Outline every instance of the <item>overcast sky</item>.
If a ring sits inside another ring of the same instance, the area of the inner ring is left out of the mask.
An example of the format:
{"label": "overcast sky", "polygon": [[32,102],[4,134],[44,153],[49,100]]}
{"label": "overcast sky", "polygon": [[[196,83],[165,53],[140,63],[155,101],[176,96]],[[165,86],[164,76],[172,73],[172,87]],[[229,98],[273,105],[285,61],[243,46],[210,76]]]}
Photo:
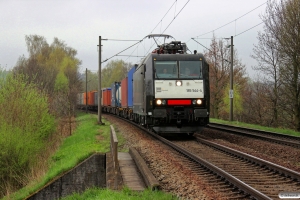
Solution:
{"label": "overcast sky", "polygon": [[[264,14],[266,5],[264,0],[254,0],[250,1],[242,0],[176,0],[70,0],[0,0],[0,65],[7,69],[12,69],[21,55],[28,57],[25,40],[25,35],[37,34],[45,37],[49,44],[53,43],[53,38],[56,37],[78,51],[77,57],[82,61],[81,72],[87,68],[95,73],[98,68],[98,52],[97,47],[100,35],[104,39],[140,40],[150,33],[162,33],[171,35],[178,41],[186,42],[189,49],[203,52],[204,48],[190,38],[199,36],[198,41],[208,48],[214,33],[217,38],[227,38],[234,35],[234,44],[240,58],[247,67],[247,73],[253,74],[251,67],[257,63],[249,56],[252,54],[253,44],[257,44],[257,32],[263,29],[262,24],[248,31],[245,31],[261,22],[260,15]],[[139,62],[141,56],[145,55],[149,50],[154,48],[152,39],[145,39],[137,45],[120,54],[123,55],[131,55],[136,57],[118,56],[111,59],[121,59],[134,64]],[[135,41],[102,41],[103,48],[102,55],[102,60],[109,58],[137,42]],[[230,22],[233,22],[221,28],[214,30]]]}

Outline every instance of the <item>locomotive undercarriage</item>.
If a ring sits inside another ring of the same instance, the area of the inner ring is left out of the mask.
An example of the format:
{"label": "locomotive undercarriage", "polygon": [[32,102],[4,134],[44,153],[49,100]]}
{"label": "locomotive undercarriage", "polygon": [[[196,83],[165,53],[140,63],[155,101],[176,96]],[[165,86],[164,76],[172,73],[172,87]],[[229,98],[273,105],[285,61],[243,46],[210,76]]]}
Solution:
{"label": "locomotive undercarriage", "polygon": [[181,106],[176,106],[172,108],[160,109],[154,109],[152,115],[140,115],[133,113],[131,109],[117,109],[110,107],[104,107],[103,110],[105,112],[115,114],[123,117],[133,121],[154,131],[158,133],[186,133],[192,135],[193,133],[202,131],[203,128],[209,121],[207,109],[200,109],[188,108]]}
{"label": "locomotive undercarriage", "polygon": [[209,119],[208,116],[207,109],[200,109],[186,108],[182,106],[178,106],[178,107],[162,109],[154,109],[152,115],[134,115],[133,120],[141,125],[153,130],[158,133],[186,133],[191,134],[202,131],[203,127],[207,124]]}

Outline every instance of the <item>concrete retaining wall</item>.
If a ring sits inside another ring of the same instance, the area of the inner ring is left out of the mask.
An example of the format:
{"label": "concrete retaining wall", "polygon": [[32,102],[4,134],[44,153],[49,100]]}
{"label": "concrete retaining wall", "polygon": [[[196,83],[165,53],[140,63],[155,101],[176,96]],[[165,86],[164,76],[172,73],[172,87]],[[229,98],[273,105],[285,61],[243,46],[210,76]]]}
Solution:
{"label": "concrete retaining wall", "polygon": [[106,187],[106,158],[105,154],[94,154],[71,170],[54,180],[43,188],[26,199],[31,200],[51,200],[58,199],[65,196],[70,195],[75,192],[79,192],[79,193],[84,191],[88,188],[95,187],[102,187],[102,188]]}

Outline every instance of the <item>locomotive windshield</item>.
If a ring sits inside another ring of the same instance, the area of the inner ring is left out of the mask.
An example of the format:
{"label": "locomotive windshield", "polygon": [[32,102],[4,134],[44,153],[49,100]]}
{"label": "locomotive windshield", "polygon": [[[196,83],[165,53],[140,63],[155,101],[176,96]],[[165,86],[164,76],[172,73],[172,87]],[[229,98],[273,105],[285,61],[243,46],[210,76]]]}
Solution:
{"label": "locomotive windshield", "polygon": [[179,78],[190,78],[197,79],[202,78],[202,62],[200,61],[179,61]]}
{"label": "locomotive windshield", "polygon": [[156,78],[177,78],[178,76],[178,70],[177,61],[156,61],[154,62],[156,73]]}
{"label": "locomotive windshield", "polygon": [[155,71],[156,71],[155,75],[157,79],[172,79],[176,78],[187,79],[201,79],[202,77],[202,61],[155,61],[154,63]]}

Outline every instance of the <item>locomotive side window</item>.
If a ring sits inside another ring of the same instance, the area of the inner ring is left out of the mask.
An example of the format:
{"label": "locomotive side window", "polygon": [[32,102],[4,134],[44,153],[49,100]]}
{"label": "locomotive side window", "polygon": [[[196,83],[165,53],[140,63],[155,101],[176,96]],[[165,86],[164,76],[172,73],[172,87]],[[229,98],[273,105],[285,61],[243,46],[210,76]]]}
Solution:
{"label": "locomotive side window", "polygon": [[200,61],[179,61],[179,78],[188,78],[197,79],[202,78],[202,62]]}
{"label": "locomotive side window", "polygon": [[156,74],[155,72],[155,74],[156,78],[160,79],[161,78],[177,78],[178,76],[178,72],[177,61],[155,61],[154,64]]}

